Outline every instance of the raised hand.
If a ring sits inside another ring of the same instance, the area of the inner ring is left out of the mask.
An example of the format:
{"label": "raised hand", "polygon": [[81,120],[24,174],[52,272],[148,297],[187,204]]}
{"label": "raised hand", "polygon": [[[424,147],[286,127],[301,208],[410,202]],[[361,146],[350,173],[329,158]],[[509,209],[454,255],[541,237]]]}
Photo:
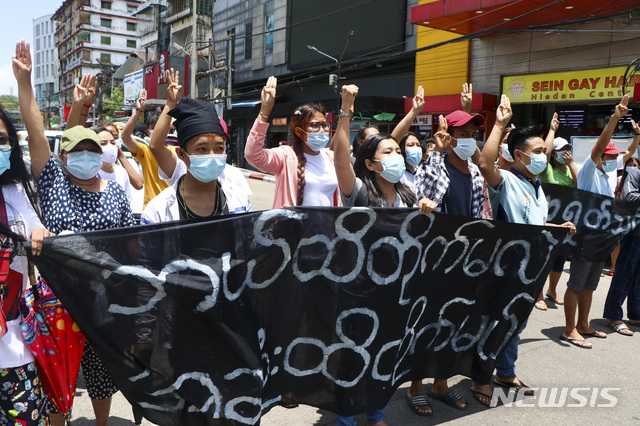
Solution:
{"label": "raised hand", "polygon": [[140,96],[137,100],[136,103],[136,109],[142,112],[146,111],[147,93],[146,89],[143,88],[141,91]]}
{"label": "raised hand", "polygon": [[275,103],[277,83],[277,78],[273,76],[270,76],[262,90],[261,95],[261,105],[260,112],[263,117],[269,117]]}
{"label": "raised hand", "polygon": [[554,114],[550,124],[550,130],[554,132],[555,132],[558,130],[560,123],[558,119],[558,115],[557,112],[554,112]]}
{"label": "raised hand", "polygon": [[503,94],[501,98],[501,102],[496,112],[496,125],[499,125],[501,129],[504,129],[509,122],[512,116],[513,115],[509,98]]}
{"label": "raised hand", "polygon": [[30,77],[32,66],[29,43],[22,40],[16,43],[16,50],[15,54],[12,58],[12,66],[14,75],[18,83],[25,83],[30,82]]}
{"label": "raised hand", "polygon": [[435,142],[435,146],[434,150],[439,152],[443,152],[447,150],[449,146],[451,141],[451,137],[448,133],[448,125],[446,120],[443,115],[439,115],[439,125],[437,133],[434,136]]}
{"label": "raised hand", "polygon": [[347,112],[353,116],[354,110],[354,105],[355,99],[358,93],[359,89],[356,85],[342,85],[342,105],[341,107],[342,111]]}
{"label": "raised hand", "polygon": [[466,113],[471,113],[471,107],[473,94],[472,93],[472,84],[470,83],[464,83],[463,86],[463,90],[461,93],[461,104],[463,111],[468,112]]}
{"label": "raised hand", "polygon": [[636,136],[640,135],[640,125],[638,125],[632,118],[631,122],[632,126],[632,129]]}
{"label": "raised hand", "polygon": [[74,89],[73,102],[77,104],[91,105],[95,96],[97,87],[97,76],[93,76],[86,74],[82,76],[80,83],[76,85]]}
{"label": "raised hand", "polygon": [[412,104],[412,110],[416,113],[420,113],[424,107],[425,103],[424,96],[424,90],[422,86],[418,86],[418,88],[416,94],[413,99]]}
{"label": "raised hand", "polygon": [[625,94],[620,103],[616,106],[614,114],[614,116],[618,118],[619,119],[623,117],[628,113],[628,109],[629,95]]}
{"label": "raised hand", "polygon": [[171,67],[167,72],[167,77],[169,84],[167,91],[167,104],[171,103],[175,107],[183,94],[183,86],[179,84],[179,71],[175,71]]}

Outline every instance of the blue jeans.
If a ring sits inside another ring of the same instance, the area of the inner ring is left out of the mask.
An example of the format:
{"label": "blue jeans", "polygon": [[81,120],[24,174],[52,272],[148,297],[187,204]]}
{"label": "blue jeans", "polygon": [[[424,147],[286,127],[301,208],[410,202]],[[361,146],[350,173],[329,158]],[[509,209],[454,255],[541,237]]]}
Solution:
{"label": "blue jeans", "polygon": [[515,370],[515,363],[518,357],[518,346],[520,339],[520,335],[526,326],[528,321],[526,320],[513,338],[504,348],[501,354],[498,355],[496,365],[496,371],[498,376],[505,378],[517,377]]}
{"label": "blue jeans", "polygon": [[[375,424],[380,422],[384,420],[384,415],[386,411],[386,407],[381,409],[372,411],[370,412],[366,412],[366,416],[368,424]],[[353,416],[348,417],[338,416],[336,424],[338,426],[357,426]]]}

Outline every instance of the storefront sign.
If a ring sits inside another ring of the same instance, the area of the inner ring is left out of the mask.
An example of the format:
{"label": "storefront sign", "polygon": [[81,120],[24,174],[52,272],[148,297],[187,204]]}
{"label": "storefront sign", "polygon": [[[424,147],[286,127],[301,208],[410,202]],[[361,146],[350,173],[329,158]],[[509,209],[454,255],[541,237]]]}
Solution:
{"label": "storefront sign", "polygon": [[428,114],[422,114],[417,116],[414,120],[412,124],[412,126],[431,126],[432,124],[432,115]]}
{"label": "storefront sign", "polygon": [[[626,67],[612,68],[555,73],[508,76],[503,77],[502,92],[507,95],[512,103],[570,102],[576,101],[613,100],[619,99],[623,96],[622,89]],[[640,75],[635,77],[628,85],[628,92],[633,99],[634,84],[640,82]]]}
{"label": "storefront sign", "polygon": [[275,118],[272,120],[272,124],[275,126],[286,126],[287,124],[287,118]]}

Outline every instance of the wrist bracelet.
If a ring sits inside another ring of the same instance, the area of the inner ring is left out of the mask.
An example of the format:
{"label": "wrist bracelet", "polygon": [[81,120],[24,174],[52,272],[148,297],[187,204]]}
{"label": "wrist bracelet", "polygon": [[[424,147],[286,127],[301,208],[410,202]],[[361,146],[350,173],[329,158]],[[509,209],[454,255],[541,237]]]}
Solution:
{"label": "wrist bracelet", "polygon": [[86,105],[88,104],[84,104],[82,105],[88,108],[91,108],[92,104]]}
{"label": "wrist bracelet", "polygon": [[146,112],[144,111],[146,110],[144,110],[137,108],[136,109],[136,110],[142,113]]}
{"label": "wrist bracelet", "polygon": [[259,116],[260,116],[266,120],[268,121],[269,120],[269,116],[266,115],[262,113],[261,109],[259,112]]}

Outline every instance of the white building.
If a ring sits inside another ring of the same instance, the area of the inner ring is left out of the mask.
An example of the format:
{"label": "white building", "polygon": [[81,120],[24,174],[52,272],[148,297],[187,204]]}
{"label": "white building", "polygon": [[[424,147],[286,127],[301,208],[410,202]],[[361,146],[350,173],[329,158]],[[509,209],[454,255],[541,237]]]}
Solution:
{"label": "white building", "polygon": [[33,20],[33,41],[31,47],[33,62],[33,82],[36,100],[41,110],[47,109],[50,107],[57,107],[58,103],[58,99],[56,95],[58,91],[58,58],[55,35],[57,23],[51,20],[53,15],[49,14]]}

